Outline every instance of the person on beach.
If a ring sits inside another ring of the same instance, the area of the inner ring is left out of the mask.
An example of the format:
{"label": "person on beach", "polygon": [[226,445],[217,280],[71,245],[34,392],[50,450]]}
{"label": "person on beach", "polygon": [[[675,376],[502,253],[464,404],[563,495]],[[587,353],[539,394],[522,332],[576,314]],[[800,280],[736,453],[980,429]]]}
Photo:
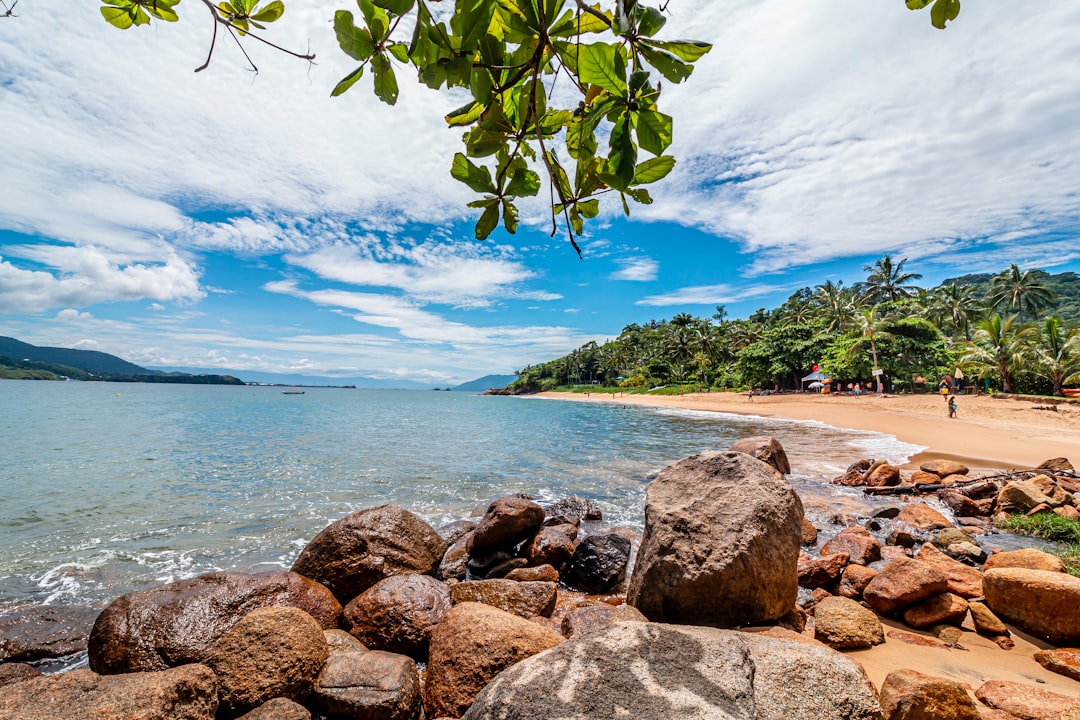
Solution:
{"label": "person on beach", "polygon": [[752,402],[753,400],[754,395],[754,391],[752,387],[751,387],[748,393],[748,401]]}
{"label": "person on beach", "polygon": [[860,383],[856,382],[854,385],[853,390],[853,394],[857,397],[861,395],[861,388]]}
{"label": "person on beach", "polygon": [[950,396],[948,400],[948,418],[955,418],[956,416],[957,406],[955,396]]}

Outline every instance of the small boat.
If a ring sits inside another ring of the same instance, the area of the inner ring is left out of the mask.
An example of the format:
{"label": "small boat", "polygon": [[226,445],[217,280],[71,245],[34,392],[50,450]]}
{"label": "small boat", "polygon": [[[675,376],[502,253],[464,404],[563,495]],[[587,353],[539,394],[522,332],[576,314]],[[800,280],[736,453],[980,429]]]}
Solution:
{"label": "small boat", "polygon": [[299,389],[294,387],[286,391],[282,391],[282,394],[289,395],[300,395],[305,394],[305,391]]}

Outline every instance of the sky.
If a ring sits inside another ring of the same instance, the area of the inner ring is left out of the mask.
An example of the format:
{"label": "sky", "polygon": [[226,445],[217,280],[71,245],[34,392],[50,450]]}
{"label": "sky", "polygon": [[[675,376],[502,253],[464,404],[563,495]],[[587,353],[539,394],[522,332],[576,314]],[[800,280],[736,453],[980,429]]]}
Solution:
{"label": "sky", "polygon": [[401,99],[391,108],[375,100],[368,76],[338,99],[329,90],[356,64],[337,49],[330,18],[353,3],[292,0],[267,39],[317,56],[313,65],[264,47],[251,47],[255,75],[235,47],[222,41],[208,70],[192,72],[206,57],[211,28],[202,4],[189,0],[179,6],[182,22],[119,31],[104,23],[94,2],[63,3],[21,0],[0,27],[0,333],[34,344],[102,350],[147,367],[178,367],[409,381],[442,385],[515,370],[618,335],[624,325],[686,313],[709,318],[722,303],[731,319],[776,306],[800,287],[865,279],[864,267],[888,252],[928,286],[970,272],[998,272],[1010,263],[1058,272],[1080,268],[1080,3],[965,3],[958,19],[941,32],[901,1],[670,0],[664,37],[714,43],[685,84],[665,84],[660,108],[675,117],[675,169],[629,217],[608,200],[581,240],[582,258],[552,226],[542,199],[523,205],[521,229],[475,241],[470,191],[448,175],[462,131],[445,127],[443,115],[463,103],[461,94],[432,92],[400,68]]}

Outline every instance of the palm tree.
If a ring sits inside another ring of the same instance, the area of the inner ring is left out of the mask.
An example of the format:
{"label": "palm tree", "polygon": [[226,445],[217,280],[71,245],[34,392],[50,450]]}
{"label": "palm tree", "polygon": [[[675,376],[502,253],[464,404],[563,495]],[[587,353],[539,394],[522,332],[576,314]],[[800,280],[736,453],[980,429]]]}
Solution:
{"label": "palm tree", "polygon": [[971,322],[980,314],[980,303],[975,295],[975,288],[968,285],[959,285],[954,282],[947,286],[941,286],[935,290],[934,314],[939,318],[934,321],[940,324],[949,324],[967,340],[971,340],[970,329]]}
{"label": "palm tree", "polygon": [[1056,396],[1062,395],[1062,386],[1067,383],[1080,380],[1080,331],[1076,328],[1065,330],[1059,318],[1048,315],[1040,329],[1040,336],[1036,351],[1035,372],[1050,381],[1053,387],[1052,394]]}
{"label": "palm tree", "polygon": [[[859,313],[855,317],[861,335],[869,341],[871,349],[874,371],[880,370],[878,360],[875,340],[875,336],[890,336],[882,329],[887,319],[878,316],[878,309],[876,305]],[[883,388],[880,374],[874,375],[877,393],[883,395]],[[859,346],[853,345],[852,351]]]}
{"label": "palm tree", "polygon": [[921,278],[921,274],[903,272],[903,267],[907,259],[903,259],[894,265],[891,257],[887,253],[872,265],[864,266],[863,270],[869,273],[866,281],[868,297],[874,302],[893,301],[912,296],[913,288],[907,288],[903,286]]}
{"label": "palm tree", "polygon": [[1017,311],[1019,318],[1023,317],[1026,310],[1034,320],[1038,311],[1052,305],[1055,299],[1053,291],[1030,270],[1022,272],[1014,262],[1008,269],[993,278],[987,298],[988,304],[996,310]]}
{"label": "palm tree", "polygon": [[828,320],[826,330],[833,332],[843,332],[850,324],[857,308],[855,301],[857,294],[852,288],[844,288],[842,280],[834,283],[830,280],[815,288],[814,303],[816,307],[824,311]]}
{"label": "palm tree", "polygon": [[689,340],[689,347],[693,354],[693,361],[701,373],[701,382],[703,386],[707,386],[707,371],[715,362],[721,351],[721,334],[718,327],[703,321],[692,328]]}
{"label": "palm tree", "polygon": [[967,354],[963,357],[962,362],[972,365],[981,373],[995,373],[1002,386],[1002,390],[1007,393],[1012,391],[1012,383],[1015,376],[1025,365],[1029,355],[1026,341],[1031,335],[1034,328],[1019,323],[1015,314],[1004,318],[995,313],[977,324],[977,329],[973,340],[967,344]]}

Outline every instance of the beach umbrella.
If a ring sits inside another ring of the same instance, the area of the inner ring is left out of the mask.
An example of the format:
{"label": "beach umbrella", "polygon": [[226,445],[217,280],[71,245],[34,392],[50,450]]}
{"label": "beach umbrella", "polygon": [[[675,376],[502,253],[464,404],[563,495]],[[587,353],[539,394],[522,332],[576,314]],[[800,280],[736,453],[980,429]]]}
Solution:
{"label": "beach umbrella", "polygon": [[823,387],[823,383],[818,381],[815,381],[810,383],[807,387],[811,389],[815,389]]}

